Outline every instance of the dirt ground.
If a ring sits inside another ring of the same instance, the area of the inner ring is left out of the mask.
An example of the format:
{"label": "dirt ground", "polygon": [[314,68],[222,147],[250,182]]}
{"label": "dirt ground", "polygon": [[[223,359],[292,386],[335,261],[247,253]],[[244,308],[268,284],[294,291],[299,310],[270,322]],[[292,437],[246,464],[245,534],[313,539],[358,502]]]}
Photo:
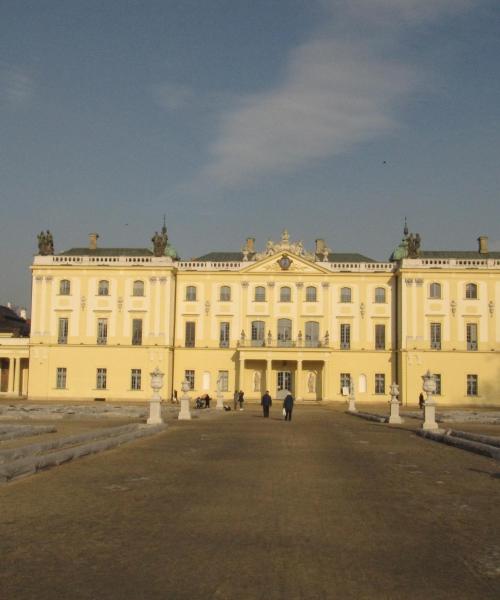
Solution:
{"label": "dirt ground", "polygon": [[280,407],[273,407],[270,420],[262,418],[259,406],[249,405],[244,412],[220,413],[212,418],[184,422],[172,421],[166,432],[95,456],[91,456],[0,487],[0,587],[2,598],[17,600],[92,599],[292,599],[491,599],[500,597],[500,464],[494,460],[420,438],[409,428],[388,426],[345,415],[342,407],[296,406],[292,422],[283,422]]}

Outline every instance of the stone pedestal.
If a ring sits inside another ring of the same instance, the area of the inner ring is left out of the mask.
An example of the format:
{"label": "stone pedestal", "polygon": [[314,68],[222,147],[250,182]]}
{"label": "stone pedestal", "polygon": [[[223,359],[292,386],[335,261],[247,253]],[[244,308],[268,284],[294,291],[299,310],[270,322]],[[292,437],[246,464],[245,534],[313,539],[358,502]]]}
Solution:
{"label": "stone pedestal", "polygon": [[354,390],[351,386],[351,390],[348,399],[348,411],[351,412],[357,412],[357,410],[355,404],[355,397]]}
{"label": "stone pedestal", "polygon": [[179,420],[191,420],[190,405],[190,397],[186,395],[183,395],[180,400],[180,411],[178,417]]}
{"label": "stone pedestal", "polygon": [[216,395],[217,400],[216,409],[219,410],[223,410],[224,408],[223,399],[223,395],[221,392],[217,392],[217,397]]}
{"label": "stone pedestal", "polygon": [[150,412],[149,417],[146,424],[153,425],[160,424],[164,422],[161,412],[161,398],[158,393],[154,393],[150,401]]}
{"label": "stone pedestal", "polygon": [[422,430],[434,431],[438,431],[439,427],[437,423],[435,418],[436,410],[436,403],[432,400],[432,396],[429,394],[424,404],[424,422],[422,425]]}
{"label": "stone pedestal", "polygon": [[400,406],[399,401],[396,397],[395,401],[393,398],[389,403],[390,405],[390,410],[389,423],[392,424],[399,424],[403,423],[403,419],[400,416],[399,412]]}

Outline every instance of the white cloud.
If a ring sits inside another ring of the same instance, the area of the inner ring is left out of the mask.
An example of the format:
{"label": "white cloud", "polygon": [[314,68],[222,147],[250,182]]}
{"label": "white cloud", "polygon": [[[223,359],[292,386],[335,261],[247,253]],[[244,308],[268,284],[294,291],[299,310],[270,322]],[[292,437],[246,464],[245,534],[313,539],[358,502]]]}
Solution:
{"label": "white cloud", "polygon": [[192,89],[186,85],[170,82],[155,85],[152,90],[153,98],[158,105],[170,111],[177,110],[183,108],[191,102],[194,97],[194,93]]}
{"label": "white cloud", "polygon": [[218,138],[211,148],[211,160],[204,170],[201,178],[221,185],[232,186],[264,173],[289,171],[307,162],[344,151],[353,143],[369,139],[396,126],[393,111],[396,101],[414,86],[416,79],[411,69],[395,63],[371,57],[368,49],[323,39],[307,43],[293,53],[286,78],[275,90],[243,98],[239,107],[225,115],[222,119]]}
{"label": "white cloud", "polygon": [[26,70],[16,66],[0,63],[0,94],[1,104],[13,107],[24,106],[30,102],[34,94],[34,80],[31,74]]}

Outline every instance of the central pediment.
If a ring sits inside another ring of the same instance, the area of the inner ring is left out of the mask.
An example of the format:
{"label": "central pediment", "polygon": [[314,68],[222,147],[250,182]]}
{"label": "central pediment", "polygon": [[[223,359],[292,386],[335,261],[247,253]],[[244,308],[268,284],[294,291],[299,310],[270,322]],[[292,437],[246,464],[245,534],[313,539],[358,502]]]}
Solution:
{"label": "central pediment", "polygon": [[245,273],[297,273],[320,274],[331,273],[328,269],[319,264],[304,257],[288,251],[283,251],[251,262],[241,270]]}

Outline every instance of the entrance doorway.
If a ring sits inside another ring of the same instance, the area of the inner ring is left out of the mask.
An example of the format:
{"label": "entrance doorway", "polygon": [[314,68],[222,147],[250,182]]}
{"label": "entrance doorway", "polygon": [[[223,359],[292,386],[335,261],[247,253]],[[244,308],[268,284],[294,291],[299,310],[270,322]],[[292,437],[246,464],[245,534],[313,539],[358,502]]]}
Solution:
{"label": "entrance doorway", "polygon": [[277,371],[277,398],[281,399],[284,395],[285,390],[292,392],[292,371]]}

